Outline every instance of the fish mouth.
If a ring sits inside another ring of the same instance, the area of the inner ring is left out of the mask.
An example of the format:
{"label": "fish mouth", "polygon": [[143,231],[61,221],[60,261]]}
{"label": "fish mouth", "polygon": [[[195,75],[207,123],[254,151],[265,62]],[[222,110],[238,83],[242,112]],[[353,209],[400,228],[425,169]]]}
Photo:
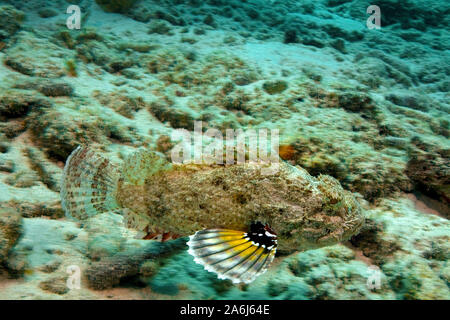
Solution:
{"label": "fish mouth", "polygon": [[347,240],[353,236],[358,234],[361,229],[364,225],[365,219],[363,215],[358,215],[349,220],[344,226],[344,231],[343,240]]}
{"label": "fish mouth", "polygon": [[345,222],[344,227],[333,229],[335,230],[326,229],[326,232],[320,236],[317,241],[321,246],[326,245],[330,245],[345,241],[349,239],[354,235],[358,234],[363,225],[365,220],[363,216],[357,216]]}

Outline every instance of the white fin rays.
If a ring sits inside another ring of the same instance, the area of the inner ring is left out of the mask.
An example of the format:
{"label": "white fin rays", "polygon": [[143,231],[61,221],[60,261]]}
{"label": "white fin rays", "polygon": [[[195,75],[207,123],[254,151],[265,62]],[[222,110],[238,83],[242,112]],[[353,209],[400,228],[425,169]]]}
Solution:
{"label": "white fin rays", "polygon": [[[194,235],[190,237],[188,244],[189,248],[188,252],[193,256],[196,263],[203,265],[206,270],[217,274],[219,279],[226,279],[230,280],[234,283],[249,283],[267,270],[274,258],[276,250],[276,238],[268,240],[264,237],[255,238],[252,234],[248,234],[244,232],[224,229],[207,229],[198,232]],[[268,241],[275,244],[269,250],[267,245]]]}

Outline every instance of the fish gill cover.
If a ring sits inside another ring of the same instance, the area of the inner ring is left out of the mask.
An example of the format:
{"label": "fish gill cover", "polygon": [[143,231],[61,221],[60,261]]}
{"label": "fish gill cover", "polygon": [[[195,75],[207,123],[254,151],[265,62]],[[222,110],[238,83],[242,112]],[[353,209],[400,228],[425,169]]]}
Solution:
{"label": "fish gill cover", "polygon": [[[450,72],[449,1],[339,0],[189,0],[45,1],[0,1],[0,299],[449,299],[450,178],[449,105]],[[225,250],[224,263],[206,256],[219,250]],[[278,170],[262,173],[275,163]],[[173,158],[182,151],[181,163]],[[268,138],[272,144],[260,146]]]}

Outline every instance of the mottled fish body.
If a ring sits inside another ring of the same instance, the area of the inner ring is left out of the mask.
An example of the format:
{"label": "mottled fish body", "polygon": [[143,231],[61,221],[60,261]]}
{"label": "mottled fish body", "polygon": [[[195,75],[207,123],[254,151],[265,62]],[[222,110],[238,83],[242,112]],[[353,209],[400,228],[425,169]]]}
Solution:
{"label": "mottled fish body", "polygon": [[86,147],[79,147],[71,154],[66,164],[61,193],[63,206],[68,216],[81,220],[105,212],[114,212],[122,215],[127,226],[135,230],[145,239],[167,240],[182,236],[190,236],[189,249],[196,262],[204,265],[207,270],[218,274],[219,278],[248,283],[266,270],[274,258],[277,249],[286,252],[316,248],[344,241],[359,231],[363,221],[360,207],[352,194],[344,190],[336,180],[331,177],[322,175],[317,178],[312,177],[304,170],[282,162],[277,170],[269,174],[264,169],[268,164],[210,165],[172,165],[162,155],[151,151],[141,150],[126,158],[120,167]]}

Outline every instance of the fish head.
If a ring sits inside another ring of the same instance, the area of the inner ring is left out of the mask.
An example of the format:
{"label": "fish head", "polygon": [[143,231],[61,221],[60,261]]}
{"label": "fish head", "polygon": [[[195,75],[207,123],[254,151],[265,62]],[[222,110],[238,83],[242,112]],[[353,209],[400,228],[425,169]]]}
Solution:
{"label": "fish head", "polygon": [[282,218],[279,216],[273,220],[272,227],[277,232],[278,240],[278,248],[280,252],[290,253],[296,251],[300,251],[333,245],[347,240],[358,233],[365,221],[362,208],[352,193],[343,189],[337,180],[329,176],[318,176],[318,182],[315,190],[308,199],[308,204],[303,200],[297,204],[294,204],[294,210],[289,210],[289,214],[284,214]]}

